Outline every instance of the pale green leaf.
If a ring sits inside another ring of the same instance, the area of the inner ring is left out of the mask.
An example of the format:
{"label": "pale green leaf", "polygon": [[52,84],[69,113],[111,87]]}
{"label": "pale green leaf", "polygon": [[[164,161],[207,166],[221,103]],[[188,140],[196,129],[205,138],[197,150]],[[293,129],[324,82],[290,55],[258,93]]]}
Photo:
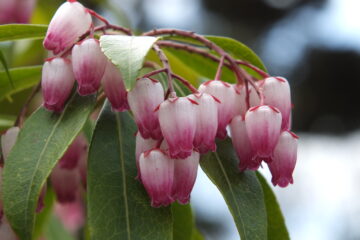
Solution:
{"label": "pale green leaf", "polygon": [[45,37],[48,25],[24,24],[7,24],[5,25],[0,25],[0,42],[3,41],[7,41],[25,39],[37,39]]}

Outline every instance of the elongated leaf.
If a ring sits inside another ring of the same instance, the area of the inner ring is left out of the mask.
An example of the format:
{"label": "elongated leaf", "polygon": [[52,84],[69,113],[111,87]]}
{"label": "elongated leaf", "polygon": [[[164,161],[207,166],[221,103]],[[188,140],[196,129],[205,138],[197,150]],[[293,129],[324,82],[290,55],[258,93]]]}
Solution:
{"label": "elongated leaf", "polygon": [[262,186],[264,194],[268,223],[268,240],[276,240],[280,239],[282,240],[286,240],[290,239],[290,237],[286,227],[285,220],[281,212],[281,210],[274,193],[268,184],[265,178],[258,172],[257,171],[257,176]]}
{"label": "elongated leaf", "polygon": [[267,220],[266,211],[262,189],[260,184],[254,172],[250,171],[246,171],[242,173],[238,172],[237,161],[230,139],[228,139],[217,143],[217,153],[210,153],[203,156],[200,162],[202,168],[211,180],[218,188],[222,194],[234,219],[237,228],[242,240],[253,240],[258,239],[260,240],[267,239]]}
{"label": "elongated leaf", "polygon": [[0,101],[6,97],[10,95],[36,85],[40,80],[41,76],[42,66],[37,65],[39,66],[22,67],[18,68],[13,68],[9,69],[9,71],[12,77],[13,87],[11,84],[8,79],[7,75],[5,71],[0,71]]}
{"label": "elongated leaf", "polygon": [[30,240],[33,232],[37,202],[41,189],[54,166],[64,153],[69,145],[81,130],[95,103],[95,96],[81,97],[75,94],[70,100],[62,113],[58,114],[50,112],[43,108],[36,111],[25,123],[19,135],[16,143],[9,155],[5,163],[3,184],[3,190],[5,213],[9,221],[14,229],[18,234],[21,240]]}
{"label": "elongated leaf", "polygon": [[47,25],[16,24],[9,24],[5,25],[0,25],[0,42],[3,41],[7,41],[25,39],[37,39],[42,38],[45,36],[47,29]]}
{"label": "elongated leaf", "polygon": [[107,102],[98,121],[95,129],[89,153],[88,172],[88,207],[89,227],[91,239],[96,240],[114,240],[121,239],[128,240],[132,239],[153,240],[165,240],[172,239],[172,220],[170,207],[152,208],[150,205],[150,201],[143,187],[139,181],[135,179],[137,174],[135,156],[135,139],[134,134],[136,130],[135,124],[128,112],[118,113],[113,113],[109,104]]}
{"label": "elongated leaf", "polygon": [[266,71],[266,69],[260,58],[248,47],[242,43],[231,38],[226,37],[212,36],[206,36],[207,38],[238,59],[246,61],[256,66],[265,71]]}
{"label": "elongated leaf", "polygon": [[105,55],[118,67],[122,74],[126,86],[129,90],[134,86],[136,77],[137,77],[139,71],[142,67],[145,58],[152,46],[158,39],[154,37],[135,36],[109,35],[103,35],[100,39],[100,45]]}
{"label": "elongated leaf", "polygon": [[14,84],[13,84],[11,76],[9,72],[7,63],[4,55],[2,51],[0,49],[0,61],[3,66],[3,67],[8,78],[8,80],[12,88],[14,88]]}
{"label": "elongated leaf", "polygon": [[193,230],[195,230],[195,223],[190,204],[182,205],[181,205],[177,203],[173,203],[171,207],[173,218],[173,240],[176,240],[191,239],[193,234]]}

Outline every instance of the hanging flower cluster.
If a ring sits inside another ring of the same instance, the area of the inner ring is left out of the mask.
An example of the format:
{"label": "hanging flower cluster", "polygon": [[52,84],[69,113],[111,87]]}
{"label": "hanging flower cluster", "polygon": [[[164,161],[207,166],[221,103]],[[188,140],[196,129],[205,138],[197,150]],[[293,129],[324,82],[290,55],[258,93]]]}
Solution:
{"label": "hanging flower cluster", "polygon": [[[50,23],[44,43],[45,48],[52,51],[56,56],[47,59],[43,67],[42,86],[45,107],[50,110],[61,111],[72,90],[76,80],[79,95],[95,94],[102,84],[104,92],[115,111],[132,110],[138,129],[136,140],[136,164],[138,168],[138,179],[142,182],[152,201],[152,206],[156,207],[177,201],[184,204],[189,202],[191,192],[195,182],[200,155],[216,151],[216,138],[225,139],[228,135],[228,127],[239,161],[239,170],[257,170],[263,162],[267,163],[272,174],[272,184],[284,187],[293,182],[292,175],[296,161],[298,137],[290,131],[291,115],[291,105],[290,86],[286,79],[279,77],[273,77],[248,63],[233,59],[228,53],[202,36],[189,32],[178,30],[154,30],[142,35],[151,36],[166,34],[176,34],[196,39],[222,57],[220,59],[193,46],[160,40],[153,47],[164,66],[137,79],[135,87],[127,92],[119,70],[110,62],[102,52],[98,42],[93,35],[95,30],[115,29],[122,31],[130,36],[131,32],[109,24],[106,20],[91,10],[87,9],[77,2],[73,0],[65,3],[59,8]],[[160,46],[174,47],[200,54],[220,63],[214,80],[202,83],[197,89],[183,78],[172,73],[167,59]],[[52,178],[60,200],[65,201],[73,198],[73,191],[56,184],[57,179],[67,182],[74,180],[71,173],[76,165],[72,159],[76,149],[80,151],[75,142],[53,172]],[[192,91],[191,95],[178,97],[173,86],[173,76]],[[238,82],[234,85],[221,80],[221,71],[224,65],[235,73]],[[161,83],[151,77],[162,72],[167,73],[168,89],[165,91]],[[262,79],[255,79],[238,66],[245,65],[260,74]],[[95,29],[92,23],[91,15],[104,22],[105,26]],[[76,186],[71,183],[66,185]]]}

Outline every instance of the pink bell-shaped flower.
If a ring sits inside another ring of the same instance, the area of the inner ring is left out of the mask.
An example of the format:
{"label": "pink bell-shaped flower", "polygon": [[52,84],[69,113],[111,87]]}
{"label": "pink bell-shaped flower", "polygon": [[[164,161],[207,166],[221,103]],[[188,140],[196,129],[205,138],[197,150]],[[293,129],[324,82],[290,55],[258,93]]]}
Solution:
{"label": "pink bell-shaped flower", "polygon": [[106,57],[102,52],[100,48],[99,41],[95,39],[91,38],[83,41],[75,45],[72,51],[72,64],[75,77],[78,83],[78,93],[81,95],[87,95],[91,94],[96,93],[100,86],[101,80],[103,76],[107,62],[108,61]]}
{"label": "pink bell-shaped flower", "polygon": [[125,111],[129,109],[129,107],[127,99],[127,93],[120,71],[109,61],[108,60],[106,67],[102,80],[102,84],[104,89],[105,94],[110,102],[112,106],[113,110],[120,111]]}
{"label": "pink bell-shaped flower", "polygon": [[75,139],[70,145],[65,153],[59,162],[60,167],[66,169],[74,169],[78,164],[83,155],[87,155],[87,142],[84,136],[82,135],[78,135]]}
{"label": "pink bell-shaped flower", "polygon": [[8,221],[4,215],[1,219],[0,217],[0,236],[1,240],[19,240],[19,239],[14,232],[11,227]]}
{"label": "pink bell-shaped flower", "polygon": [[171,194],[174,177],[174,159],[169,158],[162,150],[158,149],[154,149],[143,153],[140,156],[139,163],[141,175],[142,182],[147,192],[151,199],[151,204],[153,207],[166,206],[173,202]]}
{"label": "pink bell-shaped flower", "polygon": [[179,97],[175,98],[170,98],[162,103],[159,108],[159,118],[161,130],[164,137],[169,147],[169,154],[171,158],[184,158],[188,157],[192,154],[193,146],[193,141],[195,136],[196,126],[196,111],[195,107],[198,107],[198,103],[186,97]]}
{"label": "pink bell-shaped flower", "polygon": [[135,152],[136,160],[136,164],[138,172],[138,174],[137,178],[141,180],[141,176],[140,172],[139,163],[140,155],[145,152],[151,149],[156,147],[158,141],[151,138],[145,139],[143,138],[139,132],[136,135],[136,145]]}
{"label": "pink bell-shaped flower", "polygon": [[66,230],[68,230],[70,233],[75,234],[80,230],[80,228],[84,226],[85,222],[85,211],[83,202],[80,198],[75,201],[67,204],[56,204],[55,207],[55,213],[59,218],[64,226]]}
{"label": "pink bell-shaped flower", "polygon": [[1,147],[4,160],[6,160],[9,154],[17,139],[20,129],[19,127],[10,127],[1,137]]}
{"label": "pink bell-shaped flower", "polygon": [[190,194],[192,190],[195,183],[199,163],[200,155],[197,151],[193,151],[191,155],[184,159],[174,159],[174,181],[172,189],[172,198],[182,204],[187,204],[190,199]]}
{"label": "pink bell-shaped flower", "polygon": [[282,116],[282,130],[288,130],[290,127],[291,104],[291,100],[290,87],[288,82],[286,79],[279,77],[270,77],[261,82],[261,87],[263,92],[264,98],[264,104],[273,106],[277,108],[281,112]]}
{"label": "pink bell-shaped flower", "polygon": [[282,119],[279,110],[271,106],[261,105],[249,109],[245,116],[245,123],[248,136],[252,147],[256,154],[260,159],[256,161],[264,160],[267,162],[271,161],[272,154],[276,144],[280,136],[281,124]]}
{"label": "pink bell-shaped flower", "polygon": [[143,138],[161,139],[162,135],[159,123],[158,112],[154,110],[164,101],[164,90],[160,82],[146,78],[138,79],[135,86],[128,94],[128,101],[130,108],[134,115],[136,124],[137,124],[139,131]]}
{"label": "pink bell-shaped flower", "polygon": [[17,23],[29,23],[30,18],[34,8],[36,1],[37,0],[1,0],[0,3],[0,24]]}
{"label": "pink bell-shaped flower", "polygon": [[46,60],[43,67],[42,72],[42,80],[41,84],[44,101],[44,105],[48,110],[57,111],[61,111],[63,108],[66,101],[70,95],[75,81],[70,60],[65,58],[51,58]]}
{"label": "pink bell-shaped flower", "polygon": [[51,174],[51,182],[57,197],[57,200],[61,203],[67,203],[72,202],[76,200],[80,184],[80,175],[77,169],[78,168],[71,169],[67,169],[61,168],[59,164],[53,169],[53,170]]}
{"label": "pink bell-shaped flower", "polygon": [[[247,108],[247,102],[246,97],[247,97],[246,93],[246,89],[245,85],[234,85],[234,89],[235,88],[237,93],[237,97],[235,106],[236,110],[236,115],[246,116],[245,115],[248,109]],[[260,104],[260,99],[254,88],[249,84],[248,86],[249,102],[251,108]],[[258,82],[255,83],[258,85]]]}
{"label": "pink bell-shaped flower", "polygon": [[206,93],[201,93],[197,94],[193,94],[188,97],[199,103],[198,107],[196,107],[196,130],[194,139],[193,144],[195,149],[196,149],[203,154],[209,151],[215,151],[216,149],[215,139],[217,131],[218,125],[218,111],[217,109],[220,102],[217,99]]}
{"label": "pink bell-shaped flower", "polygon": [[75,41],[89,29],[92,23],[91,16],[85,7],[77,1],[72,0],[64,3],[59,7],[52,19],[49,25],[43,44],[46,49],[53,51],[54,54],[58,54],[75,43]]}
{"label": "pink bell-shaped flower", "polygon": [[206,93],[211,95],[217,98],[221,102],[218,106],[218,124],[217,137],[222,139],[227,136],[226,126],[230,123],[231,119],[235,116],[236,112],[236,107],[235,107],[237,95],[235,88],[232,85],[222,81],[216,80],[212,80],[204,83],[200,85],[199,90],[202,93]]}
{"label": "pink bell-shaped flower", "polygon": [[272,176],[272,182],[274,186],[286,187],[289,183],[293,184],[293,179],[292,175],[296,164],[297,157],[297,153],[298,137],[293,133],[289,131],[283,131],[280,136],[279,140],[274,150],[273,162],[269,163],[269,168],[271,172]]}
{"label": "pink bell-shaped flower", "polygon": [[236,115],[233,119],[230,125],[230,129],[232,141],[234,147],[236,152],[239,159],[239,170],[242,171],[249,169],[250,170],[257,170],[262,162],[258,158],[254,158],[255,154],[250,142],[246,128],[245,119],[240,115]]}

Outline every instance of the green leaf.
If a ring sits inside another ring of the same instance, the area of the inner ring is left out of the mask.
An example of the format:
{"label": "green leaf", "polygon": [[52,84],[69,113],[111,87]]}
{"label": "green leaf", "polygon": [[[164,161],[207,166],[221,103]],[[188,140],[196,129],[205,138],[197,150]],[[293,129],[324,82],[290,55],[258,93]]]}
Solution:
{"label": "green leaf", "polygon": [[6,74],[8,78],[8,80],[12,88],[14,88],[14,84],[13,84],[11,76],[9,72],[6,60],[4,55],[2,51],[0,49],[0,62],[2,63],[3,67],[5,70]]}
{"label": "green leaf", "polygon": [[24,39],[35,39],[44,38],[47,30],[47,25],[25,24],[7,24],[5,25],[0,25],[0,42],[3,41],[8,41]]}
{"label": "green leaf", "polygon": [[195,227],[195,223],[190,204],[182,205],[179,204],[175,202],[171,206],[172,213],[173,217],[173,240],[178,240],[191,239],[193,234],[193,231]]}
{"label": "green leaf", "polygon": [[42,66],[38,65],[36,66],[25,67],[13,68],[9,69],[10,75],[12,76],[12,80],[14,87],[11,84],[8,80],[8,79],[6,71],[0,71],[0,101],[4,99],[6,97],[23,90],[31,87],[37,84],[40,80],[41,76]]}
{"label": "green leaf", "polygon": [[135,84],[135,81],[139,71],[142,67],[145,58],[152,46],[157,40],[158,38],[153,37],[139,36],[108,35],[103,35],[100,39],[100,45],[104,53],[119,69],[121,73],[125,83],[127,89],[132,89]]}
{"label": "green leaf", "polygon": [[94,95],[83,97],[74,94],[69,101],[62,113],[59,114],[48,111],[42,107],[29,117],[25,123],[18,137],[17,141],[9,155],[4,168],[3,190],[5,214],[14,229],[22,240],[30,240],[34,229],[35,213],[38,199],[41,189],[54,166],[64,153],[70,144],[81,130],[95,103],[96,98]]}
{"label": "green leaf", "polygon": [[172,219],[170,207],[154,208],[150,206],[150,200],[145,191],[141,183],[135,179],[137,173],[135,157],[135,137],[136,127],[133,120],[128,112],[117,113],[113,113],[108,102],[107,102],[101,113],[95,129],[89,153],[88,172],[88,223],[91,239],[98,240],[132,239],[153,240],[172,240]]}
{"label": "green leaf", "polygon": [[256,66],[265,71],[267,71],[264,65],[259,57],[248,47],[242,43],[234,39],[225,37],[213,36],[206,36],[207,40],[208,39],[219,46],[230,54],[234,57],[238,59],[243,60],[252,64]]}
{"label": "green leaf", "polygon": [[238,170],[237,156],[236,158],[230,139],[225,139],[227,140],[217,142],[217,153],[211,153],[202,156],[200,163],[203,170],[220,191],[223,196],[234,219],[237,228],[242,240],[253,240],[258,239],[260,240],[267,239],[267,220],[266,211],[262,189],[260,184],[254,172],[252,171],[246,171],[241,174]]}
{"label": "green leaf", "polygon": [[268,240],[276,240],[280,239],[282,240],[286,240],[290,239],[290,237],[286,227],[285,221],[275,195],[264,177],[258,172],[257,171],[257,176],[262,186],[264,194],[268,223]]}
{"label": "green leaf", "polygon": [[50,220],[46,229],[45,230],[45,236],[47,240],[75,240],[75,238],[66,230],[61,222],[57,217],[53,215]]}
{"label": "green leaf", "polygon": [[14,123],[16,119],[16,116],[10,115],[0,114],[0,131],[2,131],[12,126],[13,126]]}

